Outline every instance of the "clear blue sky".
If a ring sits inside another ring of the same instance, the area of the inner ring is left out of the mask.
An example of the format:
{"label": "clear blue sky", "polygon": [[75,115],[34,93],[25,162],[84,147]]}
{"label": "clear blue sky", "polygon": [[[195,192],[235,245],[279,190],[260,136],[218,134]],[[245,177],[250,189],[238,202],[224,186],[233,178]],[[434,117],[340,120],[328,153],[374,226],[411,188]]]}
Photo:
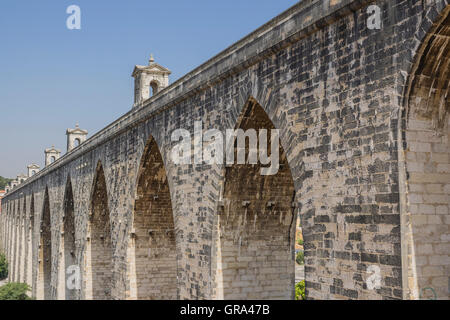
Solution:
{"label": "clear blue sky", "polygon": [[[76,1],[52,0],[29,1],[21,0],[0,0],[0,121],[1,126],[0,149],[0,175],[11,178],[21,172],[26,173],[26,164],[34,163],[43,166],[44,149],[54,145],[65,154],[66,148],[65,129],[74,127],[77,122],[92,135],[131,109],[133,101],[133,84],[131,73],[135,64],[147,64],[150,53],[154,53],[156,62],[172,70],[171,83],[288,8],[297,2],[293,0],[167,0],[163,1],[145,0],[80,0]],[[67,7],[73,4],[81,7],[81,30],[66,29]]]}

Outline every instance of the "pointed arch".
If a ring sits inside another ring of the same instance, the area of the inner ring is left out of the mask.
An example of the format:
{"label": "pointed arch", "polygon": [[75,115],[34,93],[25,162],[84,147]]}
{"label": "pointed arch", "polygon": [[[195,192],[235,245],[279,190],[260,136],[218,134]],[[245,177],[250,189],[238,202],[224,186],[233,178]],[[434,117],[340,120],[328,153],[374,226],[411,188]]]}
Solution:
{"label": "pointed arch", "polygon": [[14,202],[12,199],[10,202],[10,206],[8,224],[8,236],[6,240],[8,242],[7,251],[7,255],[9,268],[8,273],[8,279],[11,279],[12,270],[11,265],[12,267],[12,247],[13,233],[14,213],[14,208],[15,210]]}
{"label": "pointed arch", "polygon": [[14,274],[15,244],[15,237],[16,233],[15,228],[17,217],[17,207],[16,203],[17,201],[15,198],[13,201],[11,221],[10,230],[10,246],[11,244],[10,259],[9,264],[10,268],[9,277],[10,281],[14,282]]}
{"label": "pointed arch", "polygon": [[60,271],[64,274],[64,278],[65,280],[63,284],[65,293],[65,300],[74,300],[76,292],[74,287],[70,287],[66,285],[67,281],[67,271],[70,266],[76,265],[75,246],[75,227],[74,204],[73,191],[71,179],[70,174],[67,179],[64,198],[63,207],[64,216],[63,217],[63,229],[62,233],[63,247],[63,258],[60,265],[61,269]]}
{"label": "pointed arch", "polygon": [[88,230],[88,237],[86,257],[86,298],[96,300],[109,300],[113,297],[111,295],[112,283],[113,259],[111,232],[110,211],[109,211],[107,187],[103,167],[99,160],[97,166],[92,188],[90,203]]}
{"label": "pointed arch", "polygon": [[10,211],[10,202],[9,200],[6,204],[6,212],[5,219],[4,234],[3,241],[4,249],[6,256],[7,258],[8,256],[8,238],[9,240],[8,233],[9,229]]}
{"label": "pointed arch", "polygon": [[27,235],[27,256],[26,263],[27,261],[26,268],[26,281],[30,286],[32,288],[33,296],[35,296],[35,286],[33,280],[33,270],[34,248],[33,244],[34,232],[34,217],[35,213],[34,202],[34,193],[31,193],[30,205],[30,209],[28,217],[28,229],[26,233]]}
{"label": "pointed arch", "polygon": [[12,275],[12,281],[14,282],[18,282],[17,276],[18,276],[18,264],[19,256],[18,258],[19,240],[19,230],[20,216],[21,210],[20,203],[20,199],[16,199],[15,202],[16,203],[15,208],[14,216],[13,233],[14,236],[13,241],[13,254]]}
{"label": "pointed arch", "polygon": [[40,290],[39,295],[41,299],[48,300],[52,299],[51,280],[52,258],[52,245],[51,222],[50,204],[48,188],[47,186],[45,190],[43,206],[41,218],[40,229],[39,257],[39,286]]}
{"label": "pointed arch", "polygon": [[1,252],[4,252],[5,245],[4,244],[4,234],[5,218],[7,215],[7,203],[8,202],[4,201],[3,202],[1,205],[1,210],[3,213],[3,215],[0,215],[0,248]]}
{"label": "pointed arch", "polygon": [[19,241],[20,247],[19,246],[18,274],[18,282],[22,282],[21,283],[25,282],[25,258],[26,260],[25,252],[26,240],[25,242],[26,215],[27,211],[26,202],[26,197],[24,194],[23,199],[22,210],[20,215],[19,224]]}
{"label": "pointed arch", "polygon": [[3,215],[0,214],[0,248],[1,252],[4,252],[5,245],[4,244],[4,229],[6,221],[7,213],[7,203],[8,202],[4,201],[3,202],[1,205],[1,210],[3,213]]}
{"label": "pointed arch", "polygon": [[[428,288],[432,287],[438,299],[448,298],[448,284],[441,280],[448,277],[448,267],[449,253],[447,249],[450,243],[447,236],[450,232],[449,214],[450,208],[450,129],[450,5],[446,5],[439,15],[436,10],[432,10],[436,20],[423,39],[415,58],[403,99],[403,112],[399,125],[399,135],[402,140],[399,149],[399,164],[400,182],[400,193],[402,260],[403,299],[419,299],[425,295]],[[429,17],[425,21],[427,25],[433,18]]]}
{"label": "pointed arch", "polygon": [[140,164],[137,181],[137,186],[129,251],[131,263],[131,298],[148,300],[163,299],[177,299],[177,270],[175,230],[170,191],[164,163],[156,142],[151,136],[146,145]]}
{"label": "pointed arch", "polygon": [[450,80],[450,41],[448,40],[450,33],[450,5],[447,5],[423,41],[416,55],[410,75],[404,101],[406,105],[407,117],[407,125],[416,120],[429,120],[433,128],[438,131],[447,128],[447,117],[450,112],[450,88],[449,84]]}
{"label": "pointed arch", "polygon": [[9,226],[10,208],[10,202],[9,200],[6,204],[6,208],[5,223],[6,221],[4,228],[4,239],[3,237],[4,243],[4,250],[7,258],[8,256],[8,238],[9,240],[8,234]]}
{"label": "pointed arch", "polygon": [[[14,213],[14,204],[12,199],[10,202],[9,216],[8,227],[8,236],[7,240],[8,244],[8,261],[10,267],[11,265],[12,245],[12,228]],[[9,270],[9,277],[11,274],[11,270]]]}
{"label": "pointed arch", "polygon": [[[294,254],[296,210],[292,205],[295,199],[295,190],[293,178],[281,142],[275,152],[279,152],[279,170],[274,174],[262,176],[261,171],[264,166],[259,160],[257,164],[249,164],[249,155],[250,141],[246,138],[245,149],[246,164],[232,164],[225,167],[222,201],[219,211],[218,223],[216,281],[216,294],[219,299],[294,299],[295,269]],[[272,142],[271,131],[276,128],[262,107],[255,99],[250,97],[237,122],[236,129],[241,129],[245,132],[250,129],[255,129],[257,136],[264,128],[268,132],[267,145],[269,150]],[[236,138],[233,146],[236,160],[239,146]]]}

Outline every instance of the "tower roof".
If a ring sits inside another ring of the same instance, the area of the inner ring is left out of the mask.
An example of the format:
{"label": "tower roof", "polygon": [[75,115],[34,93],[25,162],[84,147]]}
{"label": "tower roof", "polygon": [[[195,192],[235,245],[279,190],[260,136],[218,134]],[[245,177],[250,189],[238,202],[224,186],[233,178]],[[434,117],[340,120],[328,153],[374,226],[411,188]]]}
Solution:
{"label": "tower roof", "polygon": [[149,60],[149,64],[148,66],[136,65],[131,76],[134,77],[138,74],[143,72],[153,74],[157,74],[170,75],[171,71],[168,69],[155,62],[153,55],[152,53]]}
{"label": "tower roof", "polygon": [[45,149],[45,153],[60,153],[61,151],[57,149],[53,146],[51,148],[47,149]]}
{"label": "tower roof", "polygon": [[23,173],[21,173],[18,175],[17,176],[16,180],[19,181],[20,181],[21,178],[25,178],[25,179],[29,177]]}
{"label": "tower roof", "polygon": [[68,128],[66,132],[66,134],[82,134],[87,135],[88,133],[88,131],[81,129],[79,127],[78,123],[77,123],[74,129],[72,129]]}

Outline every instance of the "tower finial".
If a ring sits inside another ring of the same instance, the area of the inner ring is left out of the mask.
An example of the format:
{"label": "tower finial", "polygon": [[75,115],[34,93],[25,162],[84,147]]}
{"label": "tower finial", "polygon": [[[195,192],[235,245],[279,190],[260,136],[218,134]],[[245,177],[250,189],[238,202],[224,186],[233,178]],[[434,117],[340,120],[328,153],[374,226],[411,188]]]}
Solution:
{"label": "tower finial", "polygon": [[154,63],[155,59],[154,61],[153,53],[151,53],[149,61],[149,65],[150,64]]}

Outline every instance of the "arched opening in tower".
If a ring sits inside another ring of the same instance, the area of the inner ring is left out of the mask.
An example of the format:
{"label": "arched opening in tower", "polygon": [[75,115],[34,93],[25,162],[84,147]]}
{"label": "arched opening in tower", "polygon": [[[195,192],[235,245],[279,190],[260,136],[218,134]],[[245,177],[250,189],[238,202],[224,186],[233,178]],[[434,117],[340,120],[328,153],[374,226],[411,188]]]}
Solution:
{"label": "arched opening in tower", "polygon": [[158,93],[158,83],[156,81],[152,81],[150,84],[150,97],[151,97]]}
{"label": "arched opening in tower", "polygon": [[92,291],[86,296],[94,300],[107,300],[111,299],[113,258],[112,253],[111,227],[106,184],[104,172],[100,161],[97,168],[93,186],[93,190],[91,202],[91,215],[89,225],[88,257],[86,275],[90,282],[90,288],[86,290]]}
{"label": "arched opening in tower", "polygon": [[[225,181],[223,192],[223,205],[219,217],[219,252],[220,259],[218,272],[221,276],[220,290],[223,290],[223,299],[294,299],[295,271],[294,255],[297,213],[293,204],[295,197],[295,190],[292,175],[281,142],[275,152],[279,152],[279,169],[275,174],[262,175],[261,169],[266,166],[259,161],[255,164],[249,164],[249,149],[256,150],[267,147],[267,152],[270,156],[272,139],[278,137],[270,135],[275,127],[261,106],[255,100],[250,99],[242,113],[238,127],[245,132],[250,129],[254,129],[258,135],[262,129],[267,129],[267,145],[263,145],[260,138],[259,147],[250,147],[250,139],[246,139],[245,146],[245,164],[234,163],[226,166]],[[234,145],[235,160],[239,149],[243,150],[236,138]]]}
{"label": "arched opening in tower", "polygon": [[44,300],[51,300],[51,276],[52,254],[52,244],[51,225],[50,206],[48,190],[46,187],[44,198],[42,217],[40,232],[41,233],[40,238],[39,265],[39,278],[42,290]]}
{"label": "arched opening in tower", "polygon": [[164,163],[156,142],[151,137],[142,157],[139,171],[135,204],[133,215],[133,227],[131,240],[132,252],[134,256],[134,273],[136,278],[134,291],[137,299],[155,300],[160,299],[168,300],[177,298],[177,271],[176,248],[174,220],[172,210],[171,197]]}
{"label": "arched opening in tower", "polygon": [[[76,265],[75,252],[75,227],[74,206],[73,193],[71,181],[70,176],[67,181],[65,192],[64,200],[63,237],[64,259],[63,270],[59,271],[64,273],[66,280],[64,284],[65,290],[65,300],[73,300],[75,297],[76,283],[72,283],[74,281],[78,283],[78,279],[71,280],[72,278],[72,271],[68,273],[70,267]],[[71,279],[68,279],[69,276]]]}
{"label": "arched opening in tower", "polygon": [[411,76],[411,81],[406,101],[406,127],[403,136],[406,147],[405,151],[406,173],[406,215],[404,224],[408,247],[407,270],[409,288],[404,289],[411,299],[448,299],[449,247],[450,221],[449,217],[450,209],[450,101],[450,4],[442,12],[440,17],[426,37],[419,51]]}

